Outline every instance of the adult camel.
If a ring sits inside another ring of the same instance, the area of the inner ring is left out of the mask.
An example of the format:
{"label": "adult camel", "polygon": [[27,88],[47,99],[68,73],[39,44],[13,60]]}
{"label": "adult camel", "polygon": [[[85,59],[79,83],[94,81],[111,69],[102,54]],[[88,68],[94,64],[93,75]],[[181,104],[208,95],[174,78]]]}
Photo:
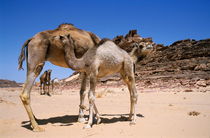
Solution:
{"label": "adult camel", "polygon": [[[40,77],[40,94],[43,95],[48,94],[46,95],[51,96],[50,93],[51,78],[51,74],[52,70],[50,69],[48,70],[46,70]],[[45,88],[45,87],[47,86],[47,92]]]}
{"label": "adult camel", "polygon": [[[55,41],[54,37],[58,36],[59,35],[65,35],[70,34],[75,41],[75,45],[76,45],[74,50],[77,57],[78,58],[82,57],[84,54],[88,49],[97,45],[100,40],[101,39],[94,34],[90,32],[76,28],[74,25],[65,23],[58,26],[58,28],[51,30],[44,31],[36,34],[31,38],[26,41],[22,47],[20,55],[18,60],[19,70],[22,69],[22,65],[24,60],[26,59],[27,69],[27,77],[22,91],[20,95],[20,98],[26,110],[31,123],[31,128],[32,126],[33,131],[44,131],[44,129],[39,126],[36,120],[30,104],[30,94],[32,86],[35,80],[41,72],[44,65],[45,61],[48,61],[55,65],[67,68],[69,68],[69,67],[66,62],[64,55],[64,47]],[[79,115],[80,113],[78,120],[80,121],[84,121],[83,108],[82,109],[80,105]],[[84,95],[84,89],[81,89],[80,96],[80,103],[83,103]]]}

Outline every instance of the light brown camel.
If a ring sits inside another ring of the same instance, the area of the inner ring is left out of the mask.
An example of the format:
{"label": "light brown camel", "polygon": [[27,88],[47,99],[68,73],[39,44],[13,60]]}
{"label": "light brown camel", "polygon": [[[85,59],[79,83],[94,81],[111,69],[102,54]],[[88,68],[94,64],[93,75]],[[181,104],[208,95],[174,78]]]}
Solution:
{"label": "light brown camel", "polygon": [[[51,83],[51,74],[52,70],[50,69],[48,70],[46,70],[40,77],[40,94],[43,95],[48,94],[46,95],[51,96],[50,93],[50,88],[49,90]],[[47,86],[48,88],[46,93],[45,87]]]}
{"label": "light brown camel", "polygon": [[98,46],[89,49],[82,57],[78,59],[75,55],[74,50],[76,44],[72,37],[69,35],[67,36],[59,36],[62,43],[63,43],[65,50],[65,56],[67,63],[69,67],[76,71],[83,72],[88,76],[90,76],[90,89],[88,94],[89,104],[89,118],[88,123],[85,128],[89,128],[92,126],[93,122],[93,112],[95,111],[97,119],[97,123],[101,122],[100,121],[100,117],[97,109],[95,103],[95,90],[97,79],[114,73],[120,73],[124,81],[127,85],[130,93],[130,111],[129,120],[131,120],[131,124],[135,124],[136,122],[136,112],[135,110],[137,102],[138,95],[137,94],[133,69],[133,62],[131,58],[127,52],[120,48],[113,42],[110,40],[104,39],[99,42]]}
{"label": "light brown camel", "polygon": [[[64,56],[64,50],[63,46],[56,42],[54,37],[58,35],[64,35],[71,34],[75,41],[75,48],[74,50],[77,57],[80,58],[88,49],[97,45],[100,40],[96,35],[90,32],[82,30],[77,28],[71,24],[61,24],[57,29],[53,30],[49,30],[38,33],[34,36],[26,41],[22,47],[20,55],[18,61],[19,66],[18,69],[22,69],[22,64],[26,57],[27,72],[27,76],[21,95],[20,93],[20,98],[26,110],[30,120],[33,131],[44,131],[44,129],[40,127],[39,126],[35,119],[30,103],[30,94],[33,83],[40,73],[44,65],[45,61],[48,61],[55,65],[67,68],[69,68],[69,67],[66,62]],[[82,106],[84,97],[84,91],[80,91],[80,103]],[[80,113],[79,117],[83,117],[83,109],[81,108],[80,107],[79,112]],[[77,120],[84,120],[84,118],[80,118]]]}

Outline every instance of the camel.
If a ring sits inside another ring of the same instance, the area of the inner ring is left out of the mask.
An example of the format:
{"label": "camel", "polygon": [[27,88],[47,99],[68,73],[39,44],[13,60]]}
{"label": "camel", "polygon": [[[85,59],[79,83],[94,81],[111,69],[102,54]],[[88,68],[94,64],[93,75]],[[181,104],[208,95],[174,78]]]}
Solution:
{"label": "camel", "polygon": [[51,80],[52,88],[52,92],[54,89],[55,85],[58,85],[59,83],[59,79],[57,78],[55,78]]}
{"label": "camel", "polygon": [[[95,111],[97,119],[97,123],[101,122],[100,121],[100,116],[98,112],[98,110],[95,104],[95,90],[97,79],[100,78],[104,77],[108,75],[116,73],[120,73],[124,81],[127,85],[130,93],[130,109],[129,120],[131,120],[131,124],[135,124],[136,122],[136,109],[137,100],[138,96],[135,84],[135,80],[133,68],[133,62],[131,58],[127,52],[117,46],[115,43],[108,39],[102,39],[97,46],[90,48],[81,58],[77,58],[75,55],[74,48],[75,50],[76,43],[73,38],[69,35],[65,36],[59,36],[59,38],[64,46],[66,62],[70,68],[76,71],[83,72],[85,75],[90,77],[90,89],[88,93],[89,105],[89,119],[87,124],[84,128],[90,128],[93,124],[93,112]],[[83,81],[85,81],[84,78]]]}
{"label": "camel", "polygon": [[[69,68],[69,67],[66,62],[64,55],[64,48],[60,43],[56,43],[55,39],[54,37],[58,35],[64,35],[71,34],[75,41],[75,49],[74,49],[76,57],[78,58],[82,57],[82,56],[88,49],[97,45],[100,40],[100,38],[94,34],[90,32],[76,28],[73,24],[64,23],[64,24],[59,25],[57,29],[44,31],[36,34],[31,38],[26,41],[22,47],[20,55],[18,61],[18,66],[19,64],[18,70],[23,69],[22,66],[24,60],[26,59],[27,71],[27,77],[22,91],[20,95],[20,98],[25,108],[31,123],[31,128],[32,126],[33,131],[44,131],[44,129],[39,126],[35,118],[35,116],[32,110],[30,102],[30,93],[34,82],[42,70],[43,67],[45,63],[45,61],[48,61],[55,65],[62,67]],[[80,91],[80,101],[81,105],[83,103],[84,91]],[[79,110],[79,114],[83,114],[83,110],[81,107]],[[79,121],[85,120],[84,118],[78,118]],[[78,116],[82,117],[82,115]]]}
{"label": "camel", "polygon": [[[40,94],[43,95],[48,94],[46,95],[51,96],[50,93],[50,89],[49,91],[50,86],[51,82],[50,84],[51,80],[51,74],[52,70],[50,69],[48,70],[46,70],[40,77]],[[48,88],[46,93],[45,86],[49,87]]]}

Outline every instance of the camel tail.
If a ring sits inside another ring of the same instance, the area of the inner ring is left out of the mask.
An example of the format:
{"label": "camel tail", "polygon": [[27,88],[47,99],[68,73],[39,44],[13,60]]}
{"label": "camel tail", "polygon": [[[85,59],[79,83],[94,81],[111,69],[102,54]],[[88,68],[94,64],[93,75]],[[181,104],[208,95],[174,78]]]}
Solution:
{"label": "camel tail", "polygon": [[92,32],[88,32],[92,39],[95,45],[96,46],[97,46],[101,39],[96,35],[93,33]]}
{"label": "camel tail", "polygon": [[27,49],[25,53],[25,48],[29,45],[27,44],[31,41],[31,37],[30,39],[26,40],[21,49],[21,52],[18,59],[18,70],[19,70],[23,69],[22,65],[24,60],[26,59],[24,58],[28,56],[28,54]]}

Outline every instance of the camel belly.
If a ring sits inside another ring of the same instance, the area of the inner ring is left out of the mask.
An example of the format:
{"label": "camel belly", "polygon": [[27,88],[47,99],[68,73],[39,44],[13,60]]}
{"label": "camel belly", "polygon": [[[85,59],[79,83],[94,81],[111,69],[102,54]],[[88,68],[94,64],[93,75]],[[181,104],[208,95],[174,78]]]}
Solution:
{"label": "camel belly", "polygon": [[56,59],[50,58],[52,59],[48,59],[48,61],[57,66],[64,67],[65,68],[69,68],[65,61],[61,59],[62,60]]}
{"label": "camel belly", "polygon": [[66,63],[64,55],[64,50],[59,48],[53,47],[49,48],[49,49],[46,60],[57,66],[68,68],[69,68],[67,64]]}
{"label": "camel belly", "polygon": [[117,64],[113,65],[114,64],[102,64],[99,68],[97,78],[101,78],[112,74],[119,73],[121,71],[122,67],[122,63],[118,63],[120,64],[115,65]]}

